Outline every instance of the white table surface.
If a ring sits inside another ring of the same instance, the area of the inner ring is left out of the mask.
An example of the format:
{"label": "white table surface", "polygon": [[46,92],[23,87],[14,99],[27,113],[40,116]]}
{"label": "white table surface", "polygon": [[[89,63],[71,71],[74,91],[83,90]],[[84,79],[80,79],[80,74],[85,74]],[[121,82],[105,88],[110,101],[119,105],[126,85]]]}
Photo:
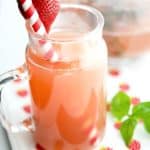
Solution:
{"label": "white table surface", "polygon": [[[10,141],[13,150],[35,150],[36,144],[33,139],[33,135],[32,132],[17,132],[18,125],[22,125],[27,126],[22,121],[26,120],[30,115],[30,101],[31,99],[27,80],[21,80],[16,82],[12,81],[4,87],[2,94],[2,98],[5,100],[1,102],[2,113],[5,119],[4,118],[5,123],[3,125],[7,128]],[[128,87],[125,91],[131,97],[138,97],[141,102],[146,101],[150,99],[150,95],[149,91],[150,87],[150,70],[148,69],[150,65],[150,52],[148,56],[148,54],[138,61],[131,64],[120,69],[114,68],[119,74],[115,76],[109,73],[107,79],[108,101],[111,100],[115,93],[122,89],[119,85],[124,85]],[[105,135],[103,140],[101,143],[100,148],[106,147],[110,147],[114,150],[126,150],[128,149],[125,145],[118,131],[115,126],[116,121],[108,111],[107,118],[107,122]],[[141,150],[149,150],[150,142],[149,143],[150,135],[145,132],[143,126],[139,123],[135,131],[133,138],[133,140],[137,140],[141,146]],[[23,96],[16,94],[19,89],[24,90],[28,93]],[[12,102],[12,98],[15,105],[8,105]],[[23,109],[26,107],[28,109]]]}

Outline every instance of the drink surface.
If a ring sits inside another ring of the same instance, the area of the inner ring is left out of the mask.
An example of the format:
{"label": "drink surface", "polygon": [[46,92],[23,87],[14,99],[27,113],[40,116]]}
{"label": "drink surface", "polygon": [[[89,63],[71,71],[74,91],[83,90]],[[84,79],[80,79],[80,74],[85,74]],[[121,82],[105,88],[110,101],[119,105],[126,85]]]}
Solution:
{"label": "drink surface", "polygon": [[[94,40],[90,42],[85,40],[84,42],[63,42],[59,43],[55,42],[52,45],[56,50],[64,59],[56,62],[52,62],[44,59],[36,54],[34,49],[30,46],[28,48],[26,54],[26,59],[30,77],[29,82],[31,90],[33,111],[34,115],[36,130],[34,134],[36,142],[38,143],[47,150],[91,150],[95,148],[95,144],[100,142],[104,132],[106,112],[105,107],[105,100],[106,96],[105,89],[106,61],[106,55],[104,47],[98,42]],[[76,33],[64,33],[59,32],[54,34],[57,39],[61,38],[68,39],[72,38],[72,39],[76,38]]]}

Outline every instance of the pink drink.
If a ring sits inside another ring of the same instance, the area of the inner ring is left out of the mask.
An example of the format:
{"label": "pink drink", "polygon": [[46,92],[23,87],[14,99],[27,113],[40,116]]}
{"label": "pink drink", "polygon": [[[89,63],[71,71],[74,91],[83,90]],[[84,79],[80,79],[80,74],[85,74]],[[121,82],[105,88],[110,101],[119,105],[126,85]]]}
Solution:
{"label": "pink drink", "polygon": [[[34,136],[35,140],[43,149],[50,150],[89,150],[98,149],[102,137],[104,132],[106,116],[106,108],[105,104],[106,96],[106,86],[105,81],[107,70],[107,51],[104,40],[100,34],[102,35],[103,19],[99,11],[86,6],[76,5],[64,5],[61,11],[53,25],[50,33],[48,37],[35,36],[30,30],[29,32],[30,38],[30,42],[27,49],[26,56],[27,67],[29,72],[29,82],[31,91],[33,114],[35,122],[35,129]],[[56,52],[60,59],[54,61],[47,59],[41,55],[41,48],[37,43],[38,40],[51,44],[52,49]]]}

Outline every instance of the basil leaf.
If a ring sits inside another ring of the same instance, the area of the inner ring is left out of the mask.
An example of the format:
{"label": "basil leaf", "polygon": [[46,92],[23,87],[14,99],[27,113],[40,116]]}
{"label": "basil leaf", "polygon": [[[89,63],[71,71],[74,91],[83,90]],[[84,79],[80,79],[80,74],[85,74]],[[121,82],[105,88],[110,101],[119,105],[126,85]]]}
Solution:
{"label": "basil leaf", "polygon": [[130,106],[130,97],[126,94],[123,92],[121,91],[117,93],[113,98],[111,104],[111,112],[117,119],[121,120],[124,116],[128,114]]}
{"label": "basil leaf", "polygon": [[143,119],[147,116],[150,116],[150,102],[145,102],[138,104],[138,105],[133,107],[132,112],[132,116],[133,116],[139,119]]}
{"label": "basil leaf", "polygon": [[145,130],[150,133],[150,115],[148,115],[142,118],[144,125]]}
{"label": "basil leaf", "polygon": [[145,130],[150,133],[150,102],[144,102],[137,105],[138,106],[133,107],[132,114],[132,116],[138,118],[138,119],[142,119],[144,124]]}
{"label": "basil leaf", "polygon": [[120,128],[120,132],[122,137],[124,141],[127,146],[129,145],[132,139],[134,132],[134,130],[137,124],[137,121],[133,118],[129,118],[123,122]]}

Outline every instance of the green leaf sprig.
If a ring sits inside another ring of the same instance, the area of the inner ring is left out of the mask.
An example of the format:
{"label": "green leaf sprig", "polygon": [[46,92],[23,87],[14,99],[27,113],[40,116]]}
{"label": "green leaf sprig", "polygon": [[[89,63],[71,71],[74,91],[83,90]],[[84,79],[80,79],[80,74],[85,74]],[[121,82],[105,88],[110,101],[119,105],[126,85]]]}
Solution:
{"label": "green leaf sprig", "polygon": [[122,124],[119,130],[120,130],[120,133],[126,145],[127,145],[128,147],[132,140],[137,123],[138,125],[139,120],[142,120],[144,125],[145,130],[149,133],[150,133],[150,101],[143,102],[138,104],[134,106],[131,105],[131,98],[125,93],[121,91],[119,91],[112,99],[111,103],[110,110],[113,116],[118,120],[122,122]]}

